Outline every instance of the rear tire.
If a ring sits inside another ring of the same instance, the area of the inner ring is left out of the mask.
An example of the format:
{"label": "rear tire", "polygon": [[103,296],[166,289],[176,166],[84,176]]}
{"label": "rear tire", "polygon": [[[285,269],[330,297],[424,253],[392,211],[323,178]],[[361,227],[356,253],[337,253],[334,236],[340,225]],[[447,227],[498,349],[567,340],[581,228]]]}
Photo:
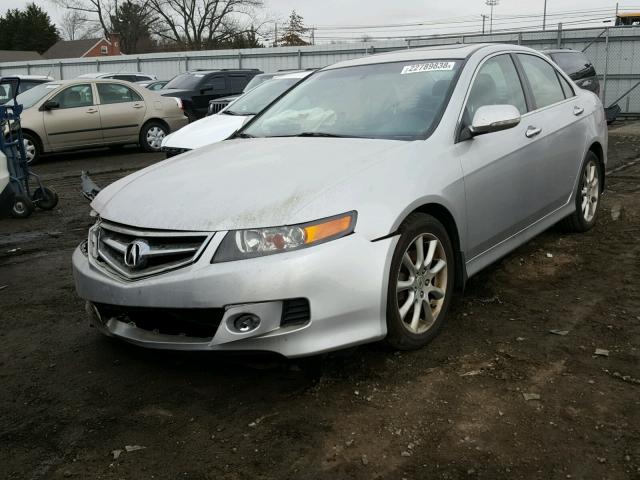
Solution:
{"label": "rear tire", "polygon": [[43,210],[50,210],[54,209],[57,205],[59,200],[57,193],[53,190],[46,187],[42,188],[38,187],[34,192],[32,198],[34,205]]}
{"label": "rear tire", "polygon": [[150,121],[144,125],[140,133],[139,141],[141,148],[147,152],[157,152],[161,150],[161,143],[165,136],[168,135],[169,131],[168,127],[164,124],[157,121]]}
{"label": "rear tire", "polygon": [[602,173],[599,159],[593,152],[589,151],[583,163],[575,196],[575,205],[576,209],[572,214],[561,221],[560,225],[564,230],[572,232],[585,232],[593,228],[596,222],[600,204],[600,196],[602,192],[602,182],[601,177]]}
{"label": "rear tire", "polygon": [[11,212],[12,218],[27,218],[32,214],[34,210],[34,206],[32,201],[26,196],[22,194],[17,194],[14,198],[14,202],[12,206]]}
{"label": "rear tire", "polygon": [[417,349],[426,345],[435,338],[445,321],[454,289],[455,259],[451,241],[445,228],[435,217],[421,213],[412,213],[400,228],[401,236],[394,253],[390,270],[387,301],[387,343],[396,349],[405,350]]}

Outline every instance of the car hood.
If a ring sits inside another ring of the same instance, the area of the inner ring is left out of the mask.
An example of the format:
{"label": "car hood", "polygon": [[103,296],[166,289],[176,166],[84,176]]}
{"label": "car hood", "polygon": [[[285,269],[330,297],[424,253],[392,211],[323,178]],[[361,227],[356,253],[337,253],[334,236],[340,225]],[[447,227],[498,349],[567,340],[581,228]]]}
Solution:
{"label": "car hood", "polygon": [[[135,173],[104,188],[92,203],[92,207],[102,218],[125,225],[157,229],[195,231],[218,231],[292,224],[314,220],[304,216],[303,208],[318,198],[324,192],[341,182],[349,189],[350,183],[345,181],[379,162],[397,157],[397,151],[412,142],[388,140],[325,138],[293,138],[238,139],[221,142],[171,158]],[[322,211],[313,213],[324,216],[343,213],[335,210],[336,206],[324,201]],[[359,175],[362,181],[366,181],[365,175]],[[354,204],[350,209],[358,209]]]}
{"label": "car hood", "polygon": [[220,114],[216,114],[203,118],[188,125],[165,137],[162,143],[162,148],[195,149],[207,145],[221,141],[227,138],[244,124],[251,116],[241,116]]}

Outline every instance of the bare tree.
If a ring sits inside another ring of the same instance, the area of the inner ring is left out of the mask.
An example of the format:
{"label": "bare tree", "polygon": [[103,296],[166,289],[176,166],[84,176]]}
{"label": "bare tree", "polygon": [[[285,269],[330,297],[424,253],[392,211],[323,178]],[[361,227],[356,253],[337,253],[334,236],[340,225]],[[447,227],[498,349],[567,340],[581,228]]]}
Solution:
{"label": "bare tree", "polygon": [[103,34],[107,39],[110,32],[109,23],[110,16],[116,7],[117,0],[53,0],[54,3],[73,12],[83,15],[87,18],[87,23],[98,24]]}
{"label": "bare tree", "polygon": [[76,40],[82,38],[86,31],[88,20],[85,14],[75,10],[67,10],[63,16],[60,25],[60,30],[62,35],[65,40]]}
{"label": "bare tree", "polygon": [[228,42],[238,35],[253,32],[252,21],[254,14],[254,9],[262,5],[262,0],[148,0],[150,8],[158,15],[160,21],[153,27],[153,32],[160,37],[176,44],[185,49],[199,50],[213,47]]}

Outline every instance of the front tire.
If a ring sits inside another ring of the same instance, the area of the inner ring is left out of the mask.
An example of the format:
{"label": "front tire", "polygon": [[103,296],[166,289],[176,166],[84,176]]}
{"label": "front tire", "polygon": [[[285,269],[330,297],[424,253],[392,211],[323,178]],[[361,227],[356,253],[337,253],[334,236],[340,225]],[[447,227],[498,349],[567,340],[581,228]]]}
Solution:
{"label": "front tire", "polygon": [[34,210],[34,206],[32,201],[26,196],[22,194],[16,194],[14,198],[14,202],[12,206],[11,212],[12,218],[27,218],[32,214]]}
{"label": "front tire", "polygon": [[42,148],[39,139],[32,135],[28,133],[23,133],[23,141],[27,164],[32,165],[38,162],[42,154]]}
{"label": "front tire", "polygon": [[139,143],[143,150],[147,152],[157,152],[161,150],[162,141],[169,132],[168,126],[156,121],[151,121],[144,125],[140,133]]}
{"label": "front tire", "polygon": [[595,224],[599,210],[600,198],[602,191],[601,171],[599,159],[591,150],[586,157],[581,170],[577,191],[575,197],[575,203],[576,209],[573,214],[563,220],[561,224],[564,229],[573,232],[585,232],[591,229]]}
{"label": "front tire", "polygon": [[443,225],[435,218],[427,214],[415,213],[409,216],[400,229],[401,235],[392,259],[387,296],[387,343],[396,349],[407,350],[421,348],[433,340],[443,325],[449,308],[454,287],[455,259],[449,235]]}

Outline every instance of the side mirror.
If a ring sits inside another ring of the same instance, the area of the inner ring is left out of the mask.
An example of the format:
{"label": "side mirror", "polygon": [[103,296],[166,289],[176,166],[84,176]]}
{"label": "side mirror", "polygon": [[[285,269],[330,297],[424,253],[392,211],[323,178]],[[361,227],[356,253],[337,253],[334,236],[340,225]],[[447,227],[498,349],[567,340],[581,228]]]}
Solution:
{"label": "side mirror", "polygon": [[59,108],[60,104],[56,101],[51,100],[47,100],[42,106],[42,109],[46,111],[48,111]]}
{"label": "side mirror", "polygon": [[512,105],[488,105],[478,108],[473,118],[472,124],[469,128],[469,132],[474,136],[500,131],[512,128],[518,125],[522,119],[518,109]]}

